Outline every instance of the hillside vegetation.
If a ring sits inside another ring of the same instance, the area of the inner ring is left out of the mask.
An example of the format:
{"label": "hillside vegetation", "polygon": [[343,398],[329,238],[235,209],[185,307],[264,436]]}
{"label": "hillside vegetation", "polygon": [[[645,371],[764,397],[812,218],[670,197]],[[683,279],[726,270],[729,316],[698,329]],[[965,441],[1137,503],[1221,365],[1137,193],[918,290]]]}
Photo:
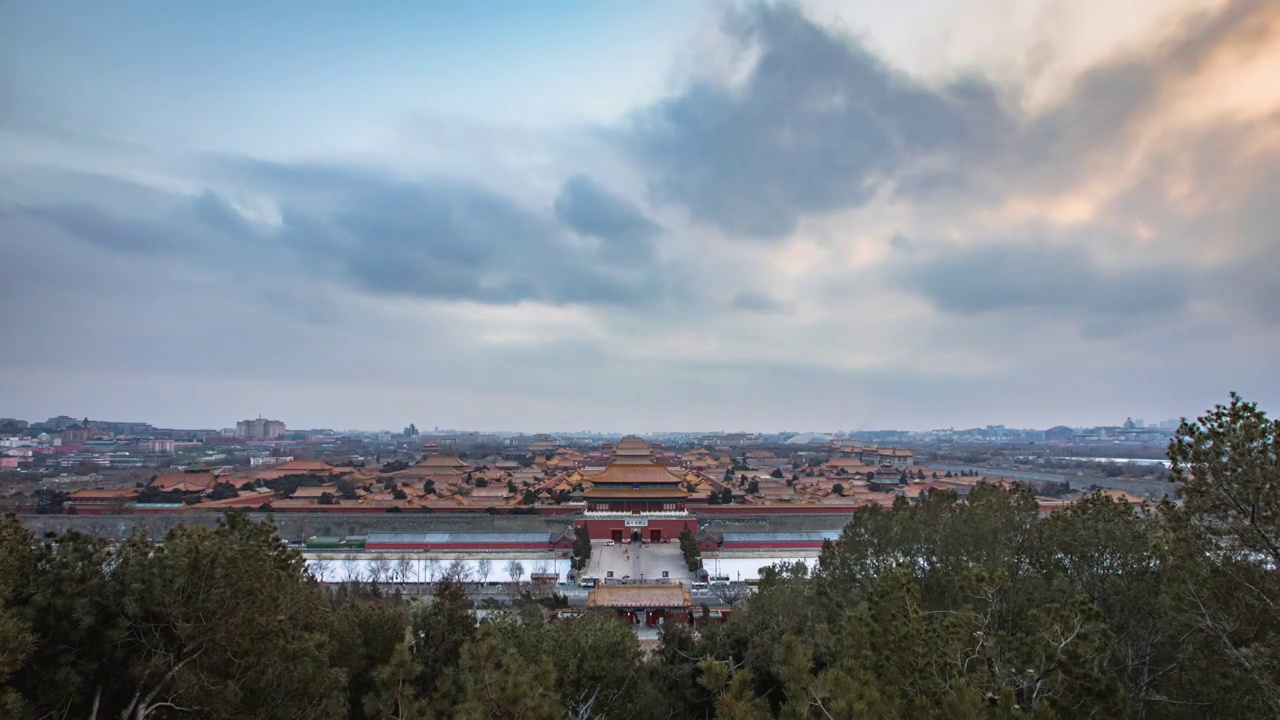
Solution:
{"label": "hillside vegetation", "polygon": [[817,565],[775,568],[729,621],[695,633],[669,625],[658,648],[646,657],[629,628],[607,614],[548,624],[531,601],[477,625],[460,586],[445,581],[430,600],[411,603],[356,585],[323,587],[307,574],[300,554],[283,546],[272,529],[231,513],[216,529],[176,528],[157,546],[140,536],[119,545],[78,534],[34,539],[12,517],[0,524],[0,716],[7,718],[396,718],[729,718],[1265,718],[1280,713],[1280,426],[1236,396],[1181,429],[1169,452],[1184,503],[1139,510],[1097,494],[1042,519],[1030,494],[981,485],[963,502],[946,491],[856,515],[838,542],[826,546]]}

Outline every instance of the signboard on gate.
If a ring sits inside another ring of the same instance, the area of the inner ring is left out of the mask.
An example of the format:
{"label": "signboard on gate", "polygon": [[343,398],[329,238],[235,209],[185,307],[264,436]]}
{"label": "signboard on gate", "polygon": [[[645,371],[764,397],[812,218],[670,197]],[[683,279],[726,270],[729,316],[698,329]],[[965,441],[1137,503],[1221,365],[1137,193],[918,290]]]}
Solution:
{"label": "signboard on gate", "polygon": [[626,527],[647,527],[648,521],[647,519],[626,519],[625,522]]}

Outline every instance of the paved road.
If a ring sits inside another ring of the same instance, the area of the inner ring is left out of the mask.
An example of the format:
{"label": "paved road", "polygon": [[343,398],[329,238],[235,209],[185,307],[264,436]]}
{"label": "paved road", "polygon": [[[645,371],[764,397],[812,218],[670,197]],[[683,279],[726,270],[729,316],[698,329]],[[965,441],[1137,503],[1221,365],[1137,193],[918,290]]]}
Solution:
{"label": "paved road", "polygon": [[627,577],[633,580],[655,580],[665,578],[674,581],[692,582],[694,576],[688,570],[678,544],[670,543],[660,543],[643,545],[636,543],[607,545],[602,541],[593,543],[591,559],[584,575],[591,577],[620,579]]}

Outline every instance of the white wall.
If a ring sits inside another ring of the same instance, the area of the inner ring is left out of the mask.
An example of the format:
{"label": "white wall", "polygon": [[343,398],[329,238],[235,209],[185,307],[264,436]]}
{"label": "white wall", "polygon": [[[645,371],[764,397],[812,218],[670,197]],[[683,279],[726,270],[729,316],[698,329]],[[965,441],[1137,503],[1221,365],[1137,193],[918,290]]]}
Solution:
{"label": "white wall", "polygon": [[309,569],[324,581],[335,582],[358,578],[366,581],[370,576],[371,565],[380,558],[386,561],[390,570],[398,570],[400,558],[408,559],[406,582],[429,582],[439,578],[455,559],[460,560],[470,573],[469,579],[474,582],[482,580],[478,566],[481,558],[488,558],[492,564],[487,580],[491,582],[507,582],[511,579],[506,566],[510,560],[517,560],[524,566],[523,580],[527,582],[531,573],[545,563],[547,572],[557,572],[561,582],[567,582],[571,559],[555,557],[549,554],[522,553],[479,553],[472,555],[453,553],[445,557],[411,553],[352,553],[353,557],[349,560],[344,553],[322,552],[306,552],[305,555]]}
{"label": "white wall", "polygon": [[758,579],[760,575],[759,569],[783,562],[793,563],[798,562],[804,562],[811,572],[816,566],[818,558],[814,555],[794,555],[786,556],[738,558],[730,557],[704,557],[703,562],[704,567],[710,575],[724,575],[735,581],[740,579],[744,581]]}

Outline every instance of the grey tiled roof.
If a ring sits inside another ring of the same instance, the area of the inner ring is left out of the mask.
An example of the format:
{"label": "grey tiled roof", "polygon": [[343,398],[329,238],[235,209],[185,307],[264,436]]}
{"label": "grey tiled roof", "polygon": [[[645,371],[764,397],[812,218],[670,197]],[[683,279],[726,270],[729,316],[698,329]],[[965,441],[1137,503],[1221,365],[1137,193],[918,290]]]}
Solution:
{"label": "grey tiled roof", "polygon": [[807,532],[803,531],[789,532],[739,532],[727,531],[722,534],[724,543],[752,542],[820,542],[826,540],[835,541],[839,539],[841,532],[836,530],[818,531]]}

